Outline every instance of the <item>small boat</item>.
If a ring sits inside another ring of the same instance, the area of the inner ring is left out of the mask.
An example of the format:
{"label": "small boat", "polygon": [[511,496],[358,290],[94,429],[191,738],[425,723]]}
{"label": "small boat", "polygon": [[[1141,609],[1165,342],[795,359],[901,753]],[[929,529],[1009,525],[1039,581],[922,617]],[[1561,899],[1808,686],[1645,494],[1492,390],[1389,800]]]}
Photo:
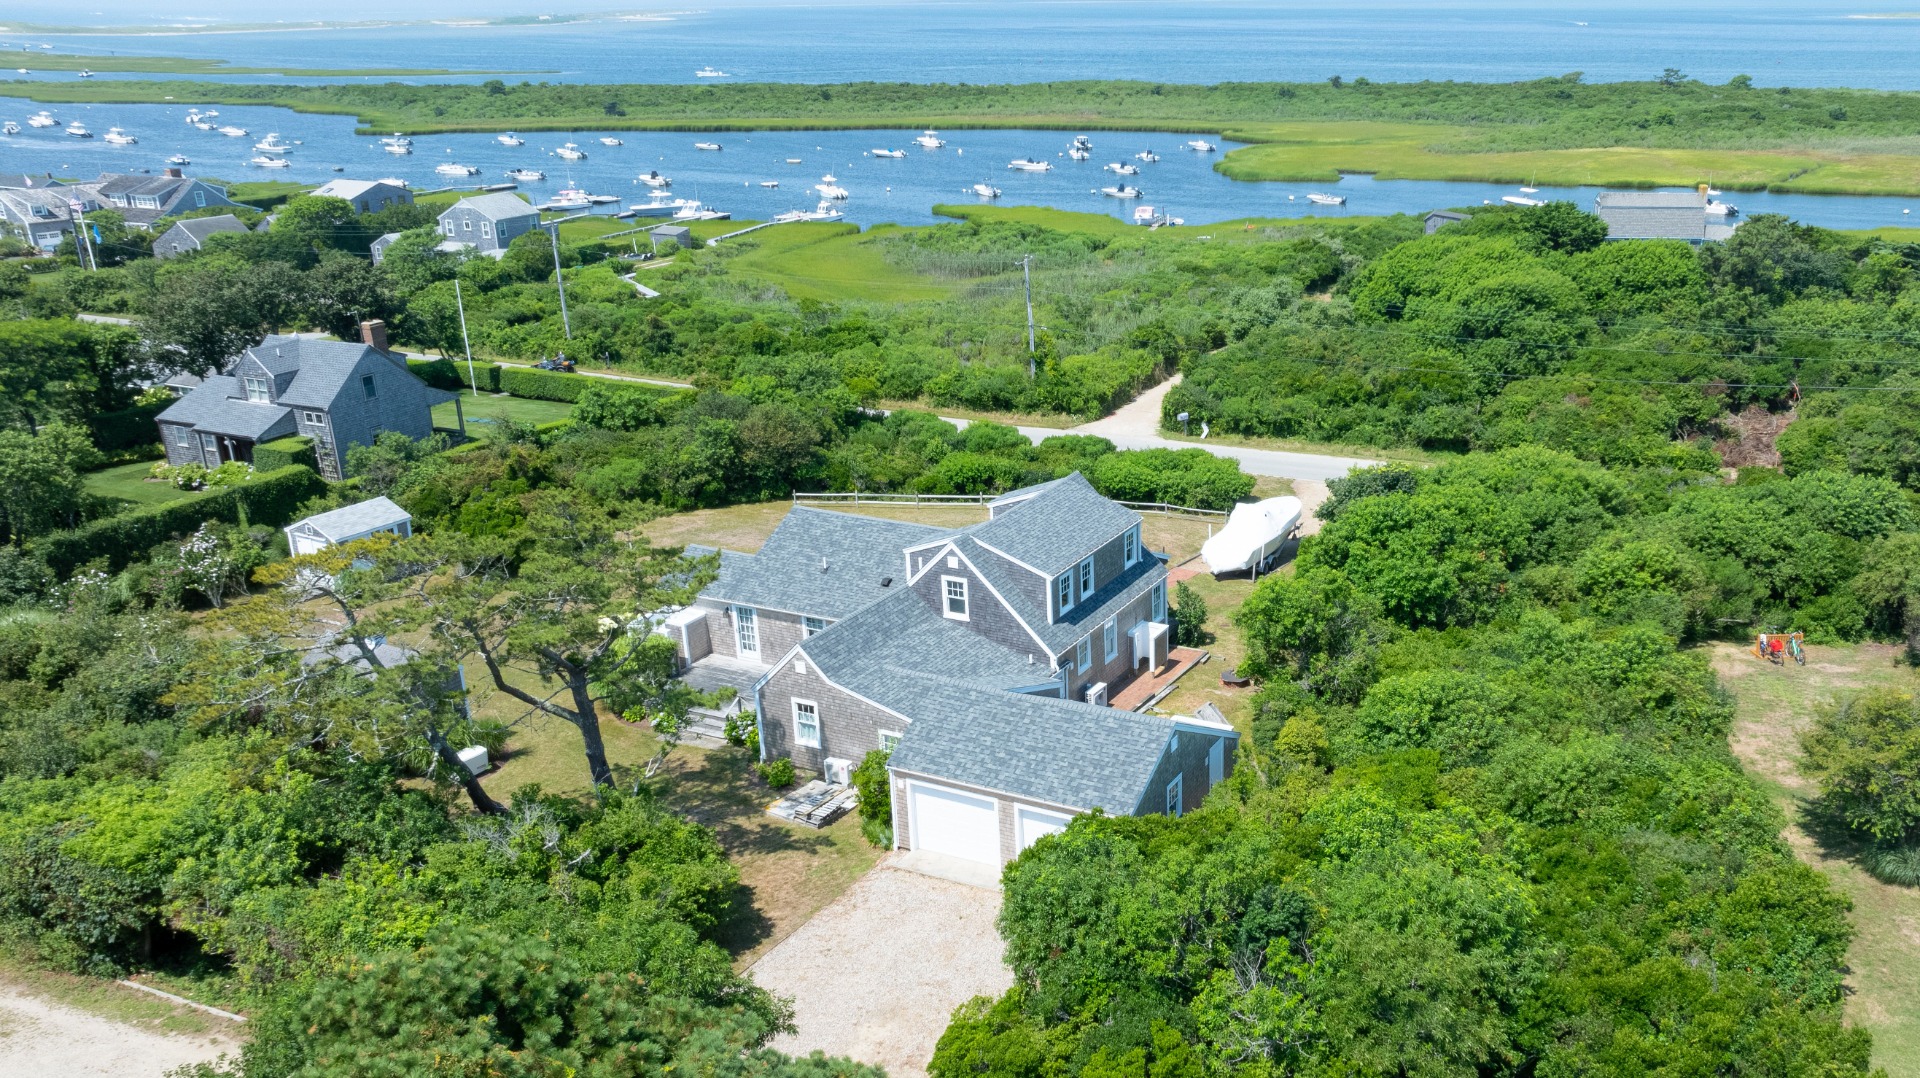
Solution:
{"label": "small boat", "polygon": [[1719,189],[1708,186],[1705,192],[1708,196],[1712,197],[1721,195],[1723,192]]}
{"label": "small boat", "polygon": [[387,143],[382,147],[387,153],[395,155],[410,155],[414,152],[409,144]]}
{"label": "small boat", "polygon": [[91,70],[83,69],[77,73],[77,77],[84,79],[94,77],[94,73]]}
{"label": "small boat", "polygon": [[1090,160],[1092,155],[1090,151],[1084,148],[1077,146],[1069,148],[1066,152],[1067,156],[1076,161],[1085,161]]}
{"label": "small boat", "polygon": [[1000,189],[985,183],[975,183],[971,188],[972,193],[982,198],[992,199],[1000,197],[1001,193]]}
{"label": "small boat", "polygon": [[[411,187],[410,181],[402,178],[392,177],[379,178],[376,182],[399,188],[405,190]],[[343,171],[339,167],[334,171]]]}
{"label": "small boat", "polygon": [[1527,186],[1523,186],[1519,188],[1520,193],[1532,195],[1538,192],[1537,187]]}
{"label": "small boat", "polygon": [[291,150],[291,145],[280,140],[278,133],[270,133],[262,140],[254,144],[254,150],[265,153],[284,154]]}
{"label": "small boat", "polygon": [[1203,153],[1212,152],[1217,149],[1217,145],[1209,142],[1203,139],[1189,140],[1185,145],[1189,149],[1194,151]]}
{"label": "small boat", "polygon": [[479,174],[479,168],[454,162],[446,162],[435,166],[436,173],[449,176],[470,176]]}
{"label": "small boat", "polygon": [[696,150],[709,151],[719,151],[723,149],[720,144],[712,142],[697,142],[693,145]]}
{"label": "small boat", "polygon": [[939,137],[938,133],[932,129],[927,129],[919,136],[914,139],[915,143],[925,148],[933,149],[942,147],[947,144],[945,140]]}
{"label": "small boat", "polygon": [[605,146],[614,147],[624,145],[623,140],[615,137],[607,136],[599,139],[600,143]]}
{"label": "small boat", "polygon": [[879,158],[899,159],[907,157],[905,151],[896,149],[874,149],[870,151],[872,156]]}
{"label": "small boat", "polygon": [[223,136],[239,138],[240,137],[245,137],[250,133],[245,129],[233,126],[223,126],[217,129]]}
{"label": "small boat", "polygon": [[583,208],[592,205],[592,196],[582,189],[570,183],[554,194],[548,205],[557,208]]}
{"label": "small boat", "polygon": [[1038,172],[1051,171],[1054,167],[1051,162],[1023,158],[1011,161],[1007,167],[1012,170]]}
{"label": "small boat", "polygon": [[413,143],[411,139],[398,131],[389,137],[384,137],[380,140],[382,144],[390,147],[395,146],[411,148]]}
{"label": "small boat", "polygon": [[1320,193],[1310,193],[1306,196],[1309,202],[1321,205],[1342,206],[1347,202],[1345,196],[1331,195]]}
{"label": "small boat", "polygon": [[1101,193],[1109,197],[1124,199],[1131,199],[1143,197],[1143,191],[1136,187],[1131,187],[1123,183],[1119,185],[1102,188]]}
{"label": "small boat", "polygon": [[291,163],[285,158],[260,155],[250,159],[249,164],[264,168],[289,168]]}
{"label": "small boat", "polygon": [[1508,195],[1502,196],[1501,201],[1508,204],[1525,207],[1535,207],[1547,205],[1546,201],[1532,198],[1522,195]]}
{"label": "small boat", "polygon": [[671,214],[672,218],[676,220],[725,220],[731,217],[730,212],[707,208],[697,200],[688,200]]}
{"label": "small boat", "polygon": [[219,111],[210,109],[202,111],[200,115],[204,119],[210,119],[219,116]]}
{"label": "small boat", "polygon": [[557,148],[553,153],[565,160],[576,161],[586,159],[587,153],[579,149],[575,143],[569,142]]}
{"label": "small boat", "polygon": [[196,109],[191,109],[185,114],[184,121],[190,125],[198,122],[202,117],[202,113]]}
{"label": "small boat", "polygon": [[834,206],[831,202],[822,200],[813,211],[787,211],[774,216],[773,221],[781,223],[837,220],[844,216],[843,212]]}
{"label": "small boat", "polygon": [[823,182],[815,185],[815,189],[826,199],[833,200],[844,200],[849,197],[849,193],[845,188],[838,186],[833,176],[829,174],[823,177]]}
{"label": "small boat", "polygon": [[638,177],[639,182],[652,188],[666,188],[671,186],[671,179],[662,175],[656,170],[650,170],[649,172]]}
{"label": "small boat", "polygon": [[519,137],[512,132],[496,135],[496,141],[502,145],[511,147],[524,146],[525,140]]}
{"label": "small boat", "polygon": [[1140,171],[1138,167],[1130,164],[1115,162],[1104,166],[1105,170],[1113,172],[1120,175],[1137,175]]}
{"label": "small boat", "polygon": [[71,137],[83,139],[89,139],[93,137],[92,133],[79,121],[74,121],[65,128],[65,134]]}
{"label": "small boat", "polygon": [[20,132],[21,128],[18,123],[11,121],[5,121],[0,127],[0,135],[12,135]]}
{"label": "small boat", "polygon": [[166,164],[174,166],[185,166],[191,164],[190,159],[183,154],[174,154],[166,159]]}
{"label": "small boat", "polygon": [[1729,217],[1737,216],[1739,212],[1738,208],[1730,204],[1716,201],[1709,199],[1704,207],[1706,214]]}
{"label": "small boat", "polygon": [[696,70],[695,75],[698,78],[721,78],[730,77],[729,73],[720,70],[709,65]]}
{"label": "small boat", "polygon": [[1089,137],[1084,135],[1076,135],[1072,141],[1072,147],[1088,150],[1092,149],[1093,145]]}
{"label": "small boat", "polygon": [[1150,150],[1144,150],[1134,155],[1135,159],[1143,162],[1152,163],[1160,161],[1159,155]]}
{"label": "small boat", "polygon": [[192,125],[201,131],[210,131],[214,130],[214,125],[209,121],[202,120],[197,122]]}
{"label": "small boat", "polygon": [[779,181],[775,180],[769,180],[765,181],[760,181],[759,186],[770,189],[775,189],[779,187]]}
{"label": "small boat", "polygon": [[802,158],[789,158],[784,160],[786,164],[797,165],[803,163]]}
{"label": "small boat", "polygon": [[32,72],[28,69],[23,67],[16,70],[18,74],[26,75]]}
{"label": "small boat", "polygon": [[137,137],[127,133],[119,127],[110,127],[103,137],[105,142],[114,145],[132,145],[138,142]]}
{"label": "small boat", "polygon": [[58,126],[59,122],[48,111],[44,110],[30,117],[27,122],[29,126],[36,128],[45,128]]}
{"label": "small boat", "polygon": [[546,176],[543,171],[527,168],[516,168],[507,170],[506,174],[509,178],[522,182],[532,182],[545,180]]}
{"label": "small boat", "polygon": [[344,172],[344,166],[336,165],[331,167],[331,171],[337,173]]}

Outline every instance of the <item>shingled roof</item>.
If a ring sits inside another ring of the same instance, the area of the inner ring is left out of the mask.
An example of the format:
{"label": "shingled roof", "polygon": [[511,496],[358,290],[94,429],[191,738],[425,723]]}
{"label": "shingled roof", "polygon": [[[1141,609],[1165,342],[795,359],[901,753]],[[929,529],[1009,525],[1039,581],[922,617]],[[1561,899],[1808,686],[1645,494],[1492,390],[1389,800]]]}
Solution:
{"label": "shingled roof", "polygon": [[[888,587],[905,584],[903,549],[950,533],[949,529],[796,506],[788,513],[757,554],[724,559],[719,577],[702,594],[707,598],[783,611],[813,614],[836,620],[854,613],[888,593]],[[883,588],[881,580],[893,581]]]}
{"label": "shingled roof", "polygon": [[1112,540],[1140,521],[1138,514],[1099,494],[1078,471],[1055,481],[1010,493],[992,503],[992,519],[964,530],[968,537],[1038,573],[1051,577],[1076,565],[1087,552]]}
{"label": "shingled roof", "polygon": [[840,621],[802,642],[801,649],[830,681],[873,702],[918,719],[922,711],[914,702],[918,684],[899,673],[906,669],[1000,690],[1056,683],[1050,658],[1017,653],[944,617],[913,590],[903,588],[859,612],[859,616]]}
{"label": "shingled roof", "polygon": [[1724,240],[1739,226],[1721,215],[1706,213],[1708,195],[1697,191],[1632,191],[1600,193],[1595,200],[1595,212],[1608,225],[1608,239],[1674,239],[1694,243]]}

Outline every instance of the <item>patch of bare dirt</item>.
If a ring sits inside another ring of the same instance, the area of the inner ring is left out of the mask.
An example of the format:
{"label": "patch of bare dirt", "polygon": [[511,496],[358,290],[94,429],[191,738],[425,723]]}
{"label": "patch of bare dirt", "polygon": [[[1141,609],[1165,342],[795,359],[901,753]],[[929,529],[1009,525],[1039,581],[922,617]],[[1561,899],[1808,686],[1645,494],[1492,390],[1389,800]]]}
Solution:
{"label": "patch of bare dirt", "polygon": [[1727,432],[1726,436],[1716,441],[1714,447],[1727,467],[1778,467],[1782,461],[1775,445],[1776,438],[1798,417],[1796,411],[1774,413],[1755,403],[1739,413],[1722,418],[1721,425]]}

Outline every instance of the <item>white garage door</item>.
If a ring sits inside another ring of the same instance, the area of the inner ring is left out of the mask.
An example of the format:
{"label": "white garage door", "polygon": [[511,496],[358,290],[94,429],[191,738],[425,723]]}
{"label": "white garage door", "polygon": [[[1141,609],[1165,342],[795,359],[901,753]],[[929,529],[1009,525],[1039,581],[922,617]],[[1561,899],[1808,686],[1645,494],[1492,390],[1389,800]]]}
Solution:
{"label": "white garage door", "polygon": [[997,803],[992,800],[941,787],[926,786],[916,783],[911,786],[911,810],[912,845],[916,849],[996,866],[1000,863]]}
{"label": "white garage door", "polygon": [[1070,818],[1058,813],[1023,807],[1018,810],[1017,823],[1017,834],[1019,847],[1022,851],[1031,846],[1042,837],[1064,831]]}

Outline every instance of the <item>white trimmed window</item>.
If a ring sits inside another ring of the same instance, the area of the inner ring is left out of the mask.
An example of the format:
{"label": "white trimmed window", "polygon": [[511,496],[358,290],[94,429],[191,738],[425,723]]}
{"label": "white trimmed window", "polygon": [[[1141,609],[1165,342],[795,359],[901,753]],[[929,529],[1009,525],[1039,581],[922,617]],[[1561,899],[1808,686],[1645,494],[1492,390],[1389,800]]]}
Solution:
{"label": "white trimmed window", "polygon": [[818,748],[821,744],[821,734],[818,708],[816,702],[796,699],[792,701],[795,742],[800,746]]}
{"label": "white trimmed window", "polygon": [[1153,593],[1152,608],[1152,620],[1159,622],[1165,622],[1167,618],[1166,588],[1164,581],[1155,586]]}
{"label": "white trimmed window", "polygon": [[900,732],[881,730],[878,736],[880,748],[890,754],[897,746],[901,737]]}
{"label": "white trimmed window", "polygon": [[821,632],[827,627],[827,621],[822,618],[811,616],[803,616],[803,638],[808,638]]}
{"label": "white trimmed window", "polygon": [[269,401],[269,394],[266,379],[255,377],[245,377],[243,381],[246,399],[251,402],[265,403]]}
{"label": "white trimmed window", "polygon": [[944,576],[941,578],[943,597],[943,615],[949,619],[965,621],[969,619],[968,596],[968,581],[963,577]]}
{"label": "white trimmed window", "polygon": [[1055,590],[1058,612],[1065,613],[1073,607],[1073,591],[1072,578],[1073,574],[1069,572],[1057,578]]}
{"label": "white trimmed window", "polygon": [[1084,673],[1090,668],[1092,661],[1092,637],[1090,635],[1080,639],[1077,645],[1077,665],[1078,671]]}
{"label": "white trimmed window", "polygon": [[461,221],[461,227],[463,231],[472,231],[472,223],[470,219],[463,219]]}
{"label": "white trimmed window", "polygon": [[1166,812],[1169,816],[1178,817],[1182,815],[1183,803],[1183,776],[1177,774],[1166,788]]}
{"label": "white trimmed window", "polygon": [[194,194],[195,200],[195,204],[197,208],[204,208],[206,205],[206,195],[204,191],[196,190]]}
{"label": "white trimmed window", "polygon": [[183,426],[176,428],[176,438],[178,446],[187,447],[191,447],[193,444],[191,429]]}
{"label": "white trimmed window", "polygon": [[1130,529],[1122,535],[1123,561],[1125,566],[1130,567],[1138,561],[1140,549],[1139,531],[1137,527]]}
{"label": "white trimmed window", "polygon": [[1117,619],[1109,618],[1102,627],[1102,636],[1104,660],[1110,662],[1116,658],[1118,653]]}
{"label": "white trimmed window", "polygon": [[1090,556],[1083,561],[1078,567],[1079,583],[1079,593],[1083,599],[1094,592],[1094,559]]}
{"label": "white trimmed window", "polygon": [[483,237],[491,238],[492,234],[492,226],[490,221],[481,221],[481,230]]}

